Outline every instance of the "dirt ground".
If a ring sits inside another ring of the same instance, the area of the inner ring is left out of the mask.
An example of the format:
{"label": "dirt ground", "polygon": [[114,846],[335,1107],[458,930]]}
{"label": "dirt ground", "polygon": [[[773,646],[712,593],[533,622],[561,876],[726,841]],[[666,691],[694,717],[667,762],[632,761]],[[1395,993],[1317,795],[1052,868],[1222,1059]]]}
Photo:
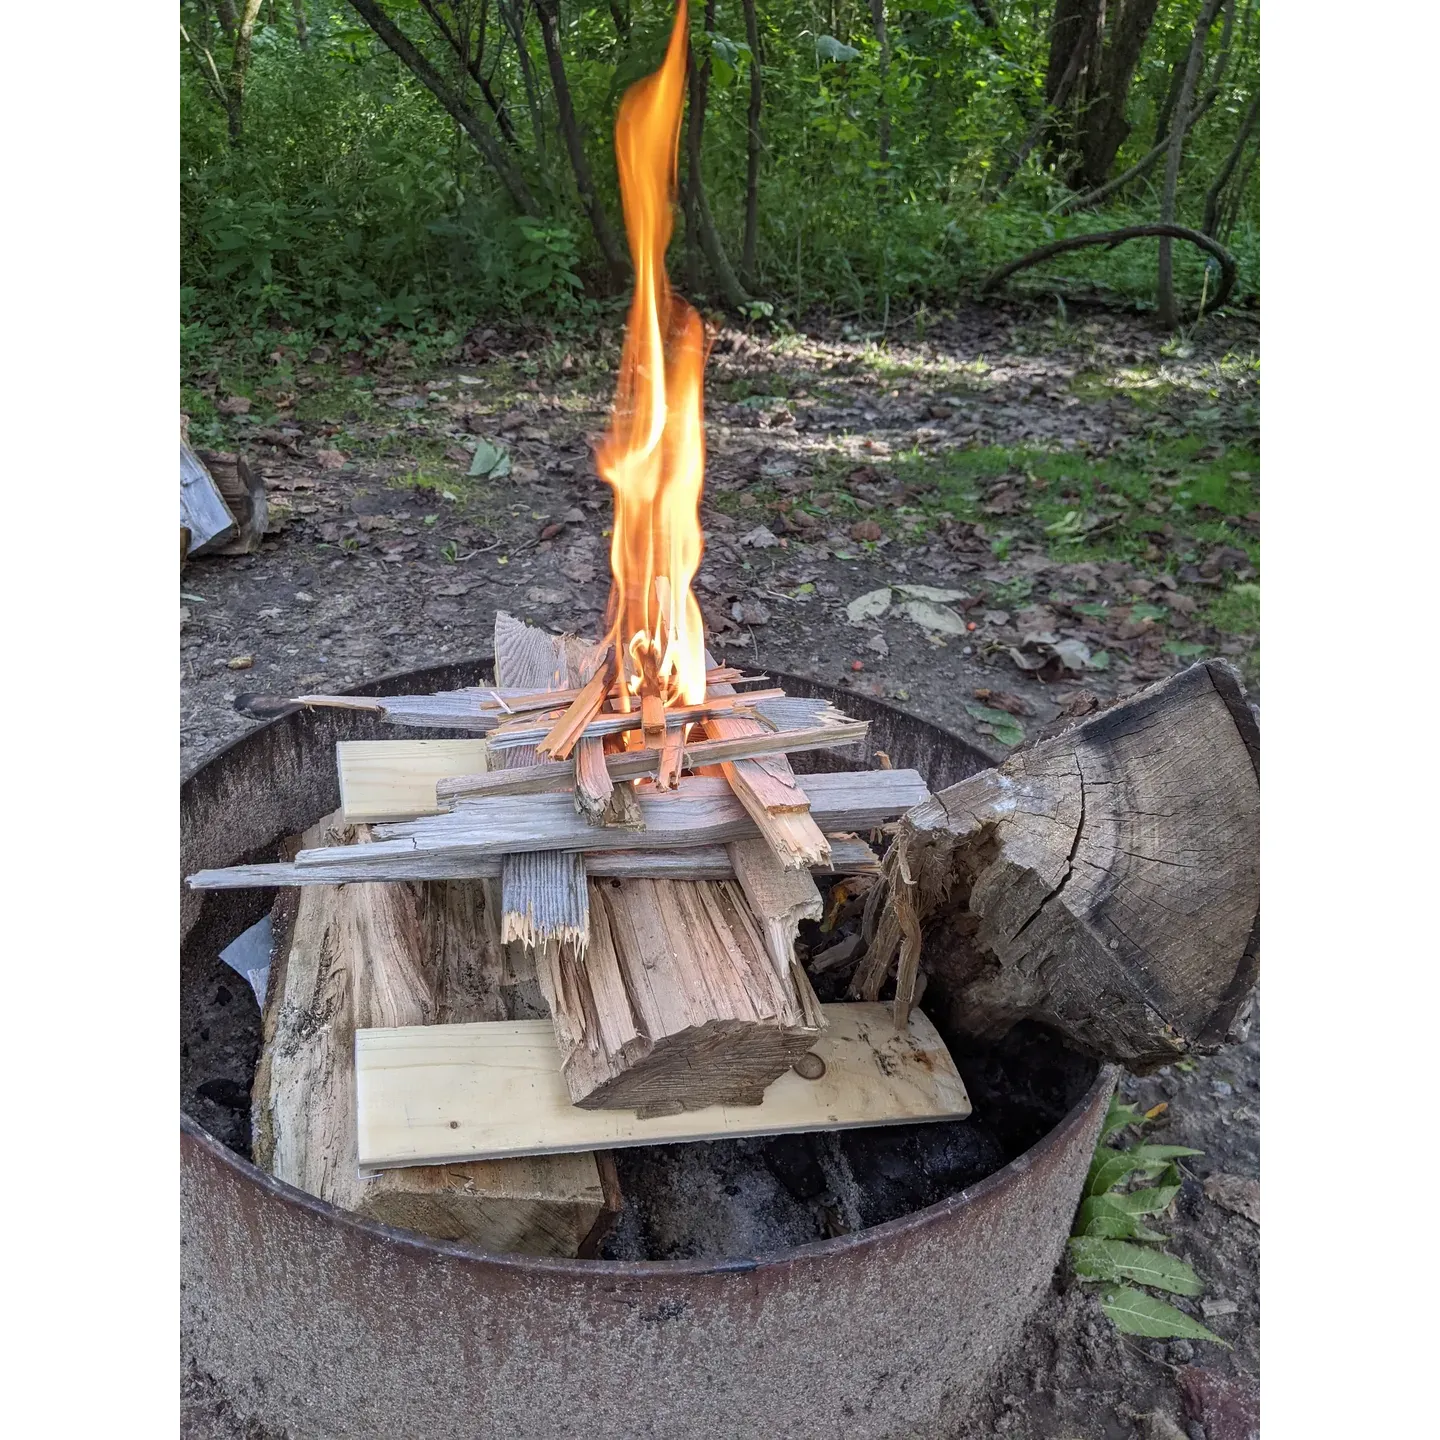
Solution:
{"label": "dirt ground", "polygon": [[[716,654],[876,694],[955,731],[995,758],[1055,717],[1076,690],[1123,695],[1203,654],[1225,654],[1257,682],[1258,512],[1240,509],[1256,454],[1258,321],[1244,315],[1210,322],[1176,344],[1134,317],[993,306],[905,327],[877,341],[833,325],[785,337],[720,331],[707,372],[706,554],[697,588]],[[371,363],[276,352],[272,374],[248,378],[219,364],[185,387],[193,444],[241,453],[267,480],[272,530],[254,555],[192,560],[181,572],[181,763],[185,772],[252,723],[235,712],[237,693],[311,693],[485,650],[497,608],[558,628],[596,629],[606,601],[609,498],[588,453],[605,422],[619,337],[474,332],[459,356],[423,365],[399,346]],[[1091,1288],[1065,1273],[960,1440],[1000,1433],[1026,1440],[1237,1440],[1252,1433],[1258,1366],[1258,1206],[1245,1182],[1258,1180],[1259,1031],[1223,1055],[1125,1083],[1126,1098],[1169,1104],[1150,1137],[1199,1148],[1166,1233],[1207,1282],[1199,1318],[1233,1347],[1122,1338],[1102,1315]],[[504,453],[506,475],[468,475],[479,443]],[[852,622],[846,607],[885,586],[888,604]]]}

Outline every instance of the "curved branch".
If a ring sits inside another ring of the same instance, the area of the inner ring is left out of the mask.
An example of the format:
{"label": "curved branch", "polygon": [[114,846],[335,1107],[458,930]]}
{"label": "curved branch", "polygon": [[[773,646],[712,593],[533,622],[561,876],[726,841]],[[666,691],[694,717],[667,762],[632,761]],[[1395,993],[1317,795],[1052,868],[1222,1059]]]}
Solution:
{"label": "curved branch", "polygon": [[1151,237],[1185,240],[1215,258],[1221,268],[1220,282],[1214,297],[1204,308],[1210,312],[1221,308],[1229,298],[1236,280],[1236,263],[1233,255],[1214,239],[1196,230],[1170,223],[1157,223],[1126,227],[1112,231],[1092,233],[1051,242],[994,271],[982,281],[978,291],[983,294],[997,287],[1012,275],[1066,252],[1097,245],[1111,248],[1132,239]]}

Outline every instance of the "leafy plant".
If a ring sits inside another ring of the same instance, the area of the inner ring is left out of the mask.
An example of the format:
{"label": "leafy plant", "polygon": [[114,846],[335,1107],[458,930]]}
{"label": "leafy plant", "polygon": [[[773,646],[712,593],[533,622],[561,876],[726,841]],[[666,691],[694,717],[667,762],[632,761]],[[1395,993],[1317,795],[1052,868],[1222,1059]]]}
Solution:
{"label": "leafy plant", "polygon": [[[1158,1338],[1185,1338],[1227,1343],[1174,1305],[1147,1292],[1153,1290],[1193,1298],[1203,1293],[1204,1283],[1189,1264],[1159,1248],[1169,1238],[1146,1225],[1145,1220],[1166,1214],[1180,1190],[1181,1180],[1175,1160],[1202,1153],[1184,1146],[1148,1144],[1137,1139],[1125,1148],[1109,1142],[1126,1129],[1139,1129],[1160,1110],[1140,1114],[1137,1108],[1112,1098],[1090,1167],[1069,1248],[1073,1270],[1081,1279],[1103,1282],[1100,1307],[1122,1333]],[[1157,1182],[1130,1188],[1136,1181]]]}

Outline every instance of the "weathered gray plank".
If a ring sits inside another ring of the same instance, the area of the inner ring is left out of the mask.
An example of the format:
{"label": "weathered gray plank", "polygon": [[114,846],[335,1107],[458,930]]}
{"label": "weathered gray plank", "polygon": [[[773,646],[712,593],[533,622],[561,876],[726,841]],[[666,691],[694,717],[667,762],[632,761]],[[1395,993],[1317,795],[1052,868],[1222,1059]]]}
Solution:
{"label": "weathered gray plank", "polygon": [[208,471],[183,438],[180,443],[180,525],[190,533],[190,542],[187,554],[193,556],[212,552],[233,539],[237,532],[236,522]]}

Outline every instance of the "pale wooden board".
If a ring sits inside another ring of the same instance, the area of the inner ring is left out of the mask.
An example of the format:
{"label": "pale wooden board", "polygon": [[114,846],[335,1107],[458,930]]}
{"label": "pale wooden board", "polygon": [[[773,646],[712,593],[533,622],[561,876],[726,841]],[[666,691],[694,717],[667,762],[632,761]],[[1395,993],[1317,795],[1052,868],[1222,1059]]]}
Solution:
{"label": "pale wooden board", "polygon": [[437,781],[487,770],[487,745],[483,739],[341,741],[335,745],[343,818],[346,823],[382,822],[443,813],[435,798]]}
{"label": "pale wooden board", "polygon": [[812,1047],[826,1062],[826,1074],[812,1082],[788,1071],[768,1088],[761,1106],[718,1106],[640,1121],[633,1111],[582,1109],[570,1103],[551,1022],[543,1020],[358,1030],[356,1036],[359,1162],[364,1170],[528,1155],[965,1118],[971,1105],[954,1063],[931,1022],[916,1008],[905,1033],[896,1033],[888,1005],[855,1003],[822,1006],[827,1025]]}

